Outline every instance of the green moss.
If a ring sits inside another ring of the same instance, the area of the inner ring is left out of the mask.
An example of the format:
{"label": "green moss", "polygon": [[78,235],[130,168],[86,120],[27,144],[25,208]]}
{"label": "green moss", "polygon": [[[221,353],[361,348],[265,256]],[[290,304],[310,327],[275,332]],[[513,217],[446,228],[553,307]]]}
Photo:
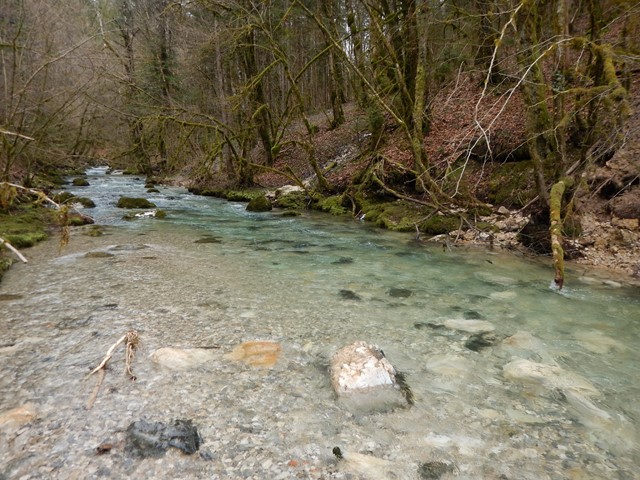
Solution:
{"label": "green moss", "polygon": [[248,189],[246,190],[225,190],[223,196],[225,198],[230,201],[245,202],[249,202],[256,198],[260,196],[264,196],[264,189]]}
{"label": "green moss", "polygon": [[503,205],[510,208],[519,208],[523,207],[531,201],[537,195],[534,177],[533,165],[533,161],[524,161],[501,164],[492,174],[490,180],[490,184],[488,196],[488,200],[495,205]]}
{"label": "green moss", "polygon": [[66,191],[63,191],[53,196],[52,200],[59,204],[67,204],[78,203],[82,204],[86,208],[94,208],[96,205],[90,198],[86,197],[78,197]]}
{"label": "green moss", "polygon": [[460,218],[456,216],[434,215],[421,223],[419,226],[419,230],[426,233],[435,235],[444,234],[454,231],[460,228]]}
{"label": "green moss", "polygon": [[166,211],[158,209],[156,212],[155,217],[155,218],[160,219],[164,219],[168,216],[167,215]]}
{"label": "green moss", "polygon": [[148,188],[147,191],[147,193],[160,193],[160,191],[156,188]]}
{"label": "green moss", "polygon": [[348,209],[343,206],[343,196],[328,196],[320,199],[316,204],[316,208],[324,212],[329,213],[333,215],[343,215],[348,213]]}
{"label": "green moss", "polygon": [[69,200],[74,199],[77,197],[71,193],[67,191],[63,191],[53,196],[52,198],[55,202],[59,204],[63,204],[69,202]]}
{"label": "green moss", "polygon": [[415,230],[415,226],[425,215],[424,210],[418,205],[403,201],[396,201],[396,202],[384,204],[378,207],[382,207],[376,216],[375,221],[376,225],[395,231],[404,231],[406,232]]}
{"label": "green moss", "polygon": [[0,250],[0,281],[5,271],[9,269],[13,262],[12,258],[2,256],[2,252]]}
{"label": "green moss", "polygon": [[84,197],[75,197],[75,201],[79,202],[81,204],[86,208],[95,208],[95,204],[90,198]]}
{"label": "green moss", "polygon": [[119,208],[138,209],[155,208],[156,206],[155,204],[143,198],[127,197],[121,197],[118,201],[116,206]]}
{"label": "green moss", "polygon": [[301,191],[295,191],[288,194],[277,197],[276,203],[277,207],[285,209],[305,209],[307,202],[307,196],[305,192]]}
{"label": "green moss", "polygon": [[302,215],[298,212],[293,210],[289,210],[284,212],[280,215],[283,217],[294,217]]}
{"label": "green moss", "polygon": [[75,213],[68,214],[67,223],[68,226],[81,226],[93,223],[93,219],[87,216]]}
{"label": "green moss", "polygon": [[247,211],[258,212],[264,212],[272,210],[272,205],[270,201],[263,195],[256,197],[249,202],[246,208]]}
{"label": "green moss", "polygon": [[0,213],[0,236],[9,242],[13,246],[18,249],[30,247],[47,238],[47,227],[54,222],[52,210],[28,204],[15,209],[8,213]]}

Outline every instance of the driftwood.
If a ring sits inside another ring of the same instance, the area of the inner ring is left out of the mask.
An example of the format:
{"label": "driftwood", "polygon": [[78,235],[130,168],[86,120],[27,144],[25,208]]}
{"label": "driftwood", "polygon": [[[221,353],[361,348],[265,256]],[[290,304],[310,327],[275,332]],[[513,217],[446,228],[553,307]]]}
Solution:
{"label": "driftwood", "polygon": [[133,382],[136,378],[131,369],[131,365],[136,350],[140,343],[138,334],[136,330],[131,330],[124,335],[110,347],[101,363],[88,374],[86,378],[98,372],[98,378],[93,391],[86,405],[86,409],[91,409],[96,399],[105,376],[107,364],[112,357],[113,353],[120,344],[125,343],[125,372]]}
{"label": "driftwood", "polygon": [[1,237],[0,238],[0,247],[4,246],[7,248],[17,256],[19,260],[20,260],[25,263],[28,263],[28,260],[14,247],[6,240]]}

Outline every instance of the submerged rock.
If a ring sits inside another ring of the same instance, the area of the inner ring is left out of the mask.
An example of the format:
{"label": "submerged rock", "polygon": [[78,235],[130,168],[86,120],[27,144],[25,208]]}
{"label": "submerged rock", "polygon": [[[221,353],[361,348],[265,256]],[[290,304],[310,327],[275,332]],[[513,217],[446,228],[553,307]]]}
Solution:
{"label": "submerged rock", "polygon": [[486,348],[494,345],[500,341],[499,337],[489,332],[481,332],[483,333],[474,334],[469,337],[465,343],[465,347],[473,351],[478,352]]}
{"label": "submerged rock", "polygon": [[388,290],[388,294],[390,297],[397,298],[406,298],[411,296],[413,292],[409,289],[403,288],[399,288],[393,287]]}
{"label": "submerged rock", "polygon": [[466,319],[448,319],[443,322],[445,327],[451,329],[471,333],[477,333],[490,332],[496,329],[495,328],[494,325],[487,321],[480,320]]}
{"label": "submerged rock", "polygon": [[191,348],[183,349],[168,347],[164,347],[156,350],[149,355],[154,363],[173,370],[179,370],[192,368],[204,364],[213,360],[216,356],[215,352],[211,349],[197,348]]}
{"label": "submerged rock", "polygon": [[403,375],[398,372],[386,358],[383,352],[378,346],[359,341],[342,348],[333,355],[330,362],[331,383],[337,395],[349,408],[357,410],[384,410],[413,404],[413,395]]}
{"label": "submerged rock", "polygon": [[440,479],[444,474],[448,473],[452,473],[456,471],[456,469],[454,465],[450,463],[441,461],[429,461],[421,464],[418,469],[418,474],[420,478],[425,480],[432,479]]}
{"label": "submerged rock", "polygon": [[202,440],[191,420],[176,419],[167,425],[161,422],[150,422],[143,420],[131,423],[127,429],[125,445],[125,453],[129,455],[142,458],[163,456],[169,447],[175,447],[187,454],[192,454],[199,450]]}
{"label": "submerged rock", "polygon": [[386,480],[392,478],[400,478],[397,471],[402,468],[395,463],[369,455],[353,452],[344,451],[338,447],[334,447],[332,451],[339,461],[340,469],[363,478],[370,480]]}
{"label": "submerged rock", "polygon": [[37,413],[35,406],[30,402],[19,407],[0,413],[0,432],[9,432],[17,430],[21,426],[32,422],[36,419]]}
{"label": "submerged rock", "polygon": [[248,341],[236,346],[231,353],[225,355],[226,358],[237,361],[242,361],[252,366],[259,367],[273,367],[277,361],[281,353],[281,346],[277,342],[267,341]]}
{"label": "submerged rock", "polygon": [[363,299],[356,293],[351,290],[345,289],[340,289],[339,294],[342,299],[349,300],[354,300],[359,301]]}
{"label": "submerged rock", "polygon": [[503,367],[503,373],[506,379],[519,383],[535,387],[542,387],[548,390],[558,389],[564,393],[573,392],[585,395],[598,395],[599,391],[586,379],[575,373],[565,370],[558,366],[539,363],[524,359],[516,359]]}

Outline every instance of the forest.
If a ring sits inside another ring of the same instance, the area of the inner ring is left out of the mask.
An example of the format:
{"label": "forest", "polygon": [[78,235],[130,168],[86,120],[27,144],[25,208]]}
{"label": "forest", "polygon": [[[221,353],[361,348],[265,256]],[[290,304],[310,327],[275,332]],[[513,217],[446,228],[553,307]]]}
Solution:
{"label": "forest", "polygon": [[632,153],[637,150],[638,123],[634,113],[640,46],[640,4],[626,0],[468,0],[288,0],[89,0],[41,1],[5,0],[0,17],[0,54],[2,85],[0,133],[0,167],[5,209],[14,195],[9,184],[48,189],[60,180],[59,174],[101,164],[188,185],[201,193],[221,194],[229,189],[294,185],[302,187],[313,205],[327,211],[345,211],[359,216],[376,210],[371,203],[400,200],[419,212],[367,216],[385,226],[436,234],[472,226],[469,220],[500,206],[528,211],[544,229],[541,252],[553,252],[557,263],[563,258],[563,234],[575,234],[578,213],[590,210],[626,219],[638,219],[638,169]]}

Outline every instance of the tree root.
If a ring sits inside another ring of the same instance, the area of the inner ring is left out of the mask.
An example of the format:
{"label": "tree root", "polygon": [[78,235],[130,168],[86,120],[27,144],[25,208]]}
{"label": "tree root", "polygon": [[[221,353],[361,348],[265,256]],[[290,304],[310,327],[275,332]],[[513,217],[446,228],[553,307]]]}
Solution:
{"label": "tree root", "polygon": [[124,335],[110,347],[101,363],[86,376],[86,379],[95,373],[99,373],[94,389],[86,405],[86,409],[91,409],[96,399],[105,376],[107,364],[112,357],[115,350],[120,344],[125,343],[125,367],[124,372],[129,376],[130,380],[135,381],[136,377],[131,370],[131,365],[137,348],[140,342],[138,334],[136,330],[131,330]]}

